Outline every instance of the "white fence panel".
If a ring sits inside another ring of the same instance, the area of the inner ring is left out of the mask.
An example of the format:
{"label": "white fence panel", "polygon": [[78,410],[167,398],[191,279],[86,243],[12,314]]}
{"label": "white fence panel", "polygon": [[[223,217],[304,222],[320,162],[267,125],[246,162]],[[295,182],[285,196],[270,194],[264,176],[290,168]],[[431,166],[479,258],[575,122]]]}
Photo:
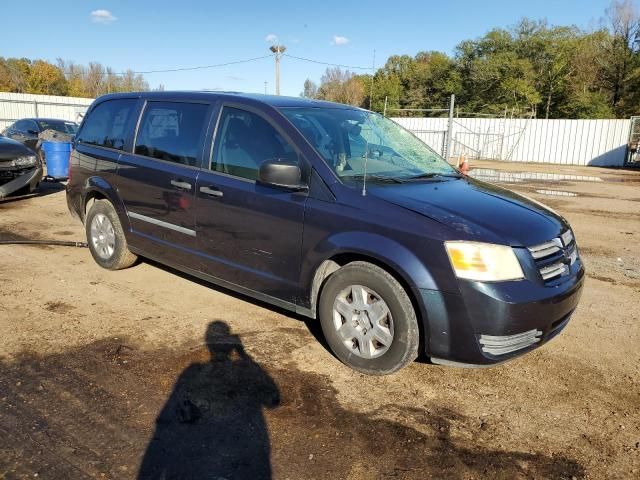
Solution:
{"label": "white fence panel", "polygon": [[424,142],[437,152],[441,154],[444,152],[446,137],[448,118],[426,118],[406,117],[392,118],[392,119],[413,133]]}
{"label": "white fence panel", "polygon": [[30,117],[51,118],[57,118],[65,120],[80,121],[91,103],[93,99],[74,97],[24,94],[0,92],[0,130],[2,130],[18,119]]}
{"label": "white fence panel", "polygon": [[[630,128],[630,120],[615,120],[603,119],[593,120],[472,118],[455,118],[452,131],[452,156],[457,156],[462,154],[477,158],[498,159],[513,161],[579,165],[620,166],[624,164]],[[433,132],[444,133],[447,129],[447,118],[415,118],[403,117],[392,119],[413,132],[426,143],[438,152],[442,152],[442,137]]]}

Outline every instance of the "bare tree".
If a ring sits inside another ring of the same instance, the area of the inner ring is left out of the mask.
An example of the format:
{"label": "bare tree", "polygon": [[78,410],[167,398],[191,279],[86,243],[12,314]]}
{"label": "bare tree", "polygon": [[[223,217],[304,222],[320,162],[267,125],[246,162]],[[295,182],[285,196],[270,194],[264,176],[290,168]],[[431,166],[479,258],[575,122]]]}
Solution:
{"label": "bare tree", "polygon": [[308,78],[307,78],[304,83],[303,91],[300,95],[301,97],[308,98],[316,98],[318,93],[318,89],[317,85],[313,81]]}
{"label": "bare tree", "polygon": [[93,98],[97,97],[104,93],[106,89],[105,80],[105,71],[103,66],[99,63],[91,62],[88,67],[88,69],[84,77],[85,90],[88,95]]}
{"label": "bare tree", "polygon": [[340,67],[326,68],[325,74],[321,78],[321,83],[317,93],[317,97],[323,99],[357,106],[361,105],[365,95],[365,91],[364,87],[356,75],[347,70],[343,71]]}

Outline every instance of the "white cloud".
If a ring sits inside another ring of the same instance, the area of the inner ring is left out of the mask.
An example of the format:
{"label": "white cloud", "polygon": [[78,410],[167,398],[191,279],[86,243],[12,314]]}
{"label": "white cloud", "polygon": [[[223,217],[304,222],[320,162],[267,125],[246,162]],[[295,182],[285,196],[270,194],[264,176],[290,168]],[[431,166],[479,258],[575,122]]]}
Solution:
{"label": "white cloud", "polygon": [[334,35],[333,38],[332,45],[341,46],[341,45],[345,45],[349,43],[350,39],[344,36]]}
{"label": "white cloud", "polygon": [[90,15],[92,22],[97,23],[108,24],[118,19],[108,10],[102,9],[91,11]]}
{"label": "white cloud", "polygon": [[279,40],[278,39],[277,35],[270,33],[265,37],[265,41],[269,42],[270,43],[275,43]]}

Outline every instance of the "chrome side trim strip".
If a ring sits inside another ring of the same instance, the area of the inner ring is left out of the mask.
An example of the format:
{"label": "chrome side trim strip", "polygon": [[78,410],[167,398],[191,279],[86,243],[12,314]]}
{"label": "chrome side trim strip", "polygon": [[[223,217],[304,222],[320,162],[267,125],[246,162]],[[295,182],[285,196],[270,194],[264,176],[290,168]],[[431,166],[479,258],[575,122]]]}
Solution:
{"label": "chrome side trim strip", "polygon": [[129,211],[128,216],[135,219],[156,225],[185,234],[191,236],[196,237],[196,231],[191,229],[186,228],[181,226],[166,222],[150,217],[133,212]]}

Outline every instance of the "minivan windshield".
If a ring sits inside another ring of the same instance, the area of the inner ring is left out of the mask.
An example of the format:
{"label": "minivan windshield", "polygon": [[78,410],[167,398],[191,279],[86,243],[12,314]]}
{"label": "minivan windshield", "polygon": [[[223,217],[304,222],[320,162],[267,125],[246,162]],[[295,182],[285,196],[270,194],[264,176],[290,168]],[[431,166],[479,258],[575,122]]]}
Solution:
{"label": "minivan windshield", "polygon": [[38,123],[41,130],[42,131],[49,129],[62,133],[70,135],[76,135],[79,126],[75,123],[70,121],[56,120],[37,120]]}
{"label": "minivan windshield", "polygon": [[366,173],[367,181],[397,181],[441,177],[455,177],[460,176],[444,159],[419,139],[396,123],[379,114],[363,110],[330,108],[300,108],[291,107],[279,109],[304,136],[343,181],[362,179]]}

